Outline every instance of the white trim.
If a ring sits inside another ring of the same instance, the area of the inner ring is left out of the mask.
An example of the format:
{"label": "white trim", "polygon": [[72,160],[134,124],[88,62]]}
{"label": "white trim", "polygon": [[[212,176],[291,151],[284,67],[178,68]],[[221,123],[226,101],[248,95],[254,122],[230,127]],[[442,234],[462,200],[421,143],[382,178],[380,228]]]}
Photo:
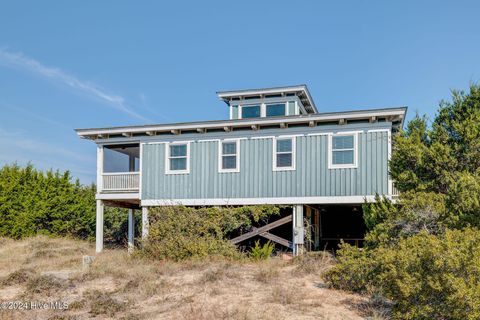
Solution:
{"label": "white trim", "polygon": [[226,126],[235,126],[264,125],[284,123],[290,124],[293,123],[305,123],[311,121],[324,121],[344,119],[351,119],[394,116],[403,117],[406,111],[404,108],[394,108],[396,109],[378,110],[367,110],[359,112],[352,111],[346,112],[341,112],[318,114],[311,114],[307,116],[286,117],[274,118],[253,118],[249,121],[238,121],[238,119],[221,121],[196,122],[160,125],[132,126],[128,126],[109,128],[77,129],[76,131],[78,135],[86,138],[97,135],[106,134],[137,133],[143,133],[149,131],[159,131],[166,132],[172,130],[189,130],[199,128],[205,129],[216,128],[222,128]]}
{"label": "white trim", "polygon": [[[189,174],[190,172],[190,145],[191,141],[176,141],[172,142],[169,142],[165,147],[165,174]],[[171,170],[170,167],[170,146],[172,146],[173,145],[185,145],[187,146],[186,155],[186,169],[184,170]]]}
{"label": "white trim", "polygon": [[324,132],[320,133],[310,133],[306,135],[308,136],[327,136],[333,133],[331,132]]}
{"label": "white trim", "polygon": [[139,158],[139,193],[140,197],[142,194],[142,176],[143,178],[142,167],[143,167],[142,165],[143,155],[142,157],[143,151],[143,147],[144,143],[140,143]]}
{"label": "white trim", "polygon": [[253,136],[249,138],[252,140],[261,139],[272,139],[276,137],[274,136]]}
{"label": "white trim", "polygon": [[98,145],[97,148],[97,192],[99,192],[102,190],[103,186],[103,170],[104,158],[103,145]]}
{"label": "white trim", "polygon": [[382,132],[390,132],[390,129],[371,129],[367,130],[367,133]]}
{"label": "white trim", "polygon": [[[195,140],[198,142],[217,142],[221,140],[219,139],[205,139],[201,140]],[[194,141],[193,139],[192,141]]]}
{"label": "white trim", "polygon": [[350,130],[348,131],[340,131],[333,133],[335,134],[342,135],[357,134],[362,133],[365,131],[363,130]]}
{"label": "white trim", "polygon": [[[368,195],[364,196],[331,196],[309,197],[283,197],[261,198],[224,198],[202,199],[174,199],[152,200],[141,200],[141,206],[165,206],[180,205],[195,206],[236,205],[250,205],[273,204],[361,204],[365,202],[375,202],[375,195]],[[384,195],[388,198],[391,199],[388,195]]]}
{"label": "white trim", "polygon": [[[338,132],[334,134],[332,133],[328,135],[328,169],[339,169],[358,168],[358,131],[347,131],[345,132]],[[353,136],[354,138],[354,146],[353,150],[354,154],[353,158],[354,162],[353,164],[333,164],[332,160],[333,156],[332,139],[335,136]]]}
{"label": "white trim", "polygon": [[[388,130],[387,153],[388,168],[390,167],[390,163],[392,152],[392,137],[391,130]],[[387,183],[388,194],[391,195],[393,194],[393,181],[390,176],[390,172],[387,172],[388,176],[388,185]]]}
{"label": "white trim", "polygon": [[241,90],[223,91],[217,92],[218,98],[224,98],[242,96],[260,95],[262,94],[264,95],[280,93],[289,93],[293,92],[294,93],[300,91],[307,91],[307,87],[304,85],[299,85],[295,86],[290,86],[270,88],[252,89],[245,90]]}
{"label": "white trim", "polygon": [[[224,139],[218,142],[218,153],[217,157],[218,165],[218,172],[221,173],[225,173],[240,172],[240,139]],[[222,146],[224,142],[235,142],[236,144],[236,155],[235,153],[236,161],[236,167],[232,169],[226,169],[222,168],[223,160],[222,162],[223,154],[222,150],[223,152]]]}
{"label": "white trim", "polygon": [[284,135],[280,135],[276,136],[278,138],[286,138],[301,137],[305,136],[305,134],[288,134]]}
{"label": "white trim", "polygon": [[151,142],[145,142],[144,144],[148,145],[163,144],[168,144],[168,142],[164,141],[155,141]]}
{"label": "white trim", "polygon": [[140,194],[138,193],[97,193],[96,196],[96,200],[133,200],[131,199],[139,200],[140,198]]}
{"label": "white trim", "polygon": [[103,176],[110,175],[135,175],[140,173],[140,171],[135,171],[131,172],[105,172],[102,174]]}
{"label": "white trim", "polygon": [[[296,170],[296,136],[278,136],[273,139],[272,167],[272,171],[289,171]],[[289,167],[277,167],[277,141],[280,140],[288,140],[286,139],[290,139],[292,143],[292,148],[291,152],[283,152],[286,153],[291,153],[292,155],[292,165]]]}
{"label": "white trim", "polygon": [[260,117],[265,118],[266,116],[266,103],[262,102],[260,105]]}

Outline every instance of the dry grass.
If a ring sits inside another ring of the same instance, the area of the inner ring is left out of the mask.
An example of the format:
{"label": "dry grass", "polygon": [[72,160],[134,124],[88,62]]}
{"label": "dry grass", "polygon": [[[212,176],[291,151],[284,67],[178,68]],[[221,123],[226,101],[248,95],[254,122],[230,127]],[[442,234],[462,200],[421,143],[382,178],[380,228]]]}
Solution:
{"label": "dry grass", "polygon": [[319,275],[331,265],[330,255],[312,254],[286,262],[278,258],[257,262],[240,262],[217,259],[206,261],[190,261],[179,263],[160,261],[149,261],[127,255],[126,250],[108,250],[97,256],[89,269],[82,269],[82,255],[95,255],[93,246],[86,242],[64,239],[50,239],[43,236],[19,241],[0,239],[0,301],[63,301],[69,304],[68,310],[26,310],[20,311],[0,310],[0,319],[193,319],[197,320],[211,319],[362,319],[367,313],[373,315],[368,299],[325,288]]}

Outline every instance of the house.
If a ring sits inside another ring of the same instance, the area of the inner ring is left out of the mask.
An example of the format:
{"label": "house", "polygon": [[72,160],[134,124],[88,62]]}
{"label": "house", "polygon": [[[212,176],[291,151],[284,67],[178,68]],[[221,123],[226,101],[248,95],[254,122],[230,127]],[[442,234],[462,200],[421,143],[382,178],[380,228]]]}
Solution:
{"label": "house", "polygon": [[[311,234],[310,249],[317,249],[341,239],[357,242],[362,240],[364,229],[361,204],[367,201],[373,201],[376,194],[393,197],[395,190],[388,173],[388,163],[392,148],[392,138],[402,127],[407,107],[319,113],[306,85],[282,87],[218,92],[218,97],[225,102],[229,115],[228,120],[86,129],[76,129],[78,136],[94,141],[97,145],[97,193],[96,248],[99,253],[103,247],[103,206],[116,206],[129,208],[129,246],[133,247],[133,210],[142,209],[142,237],[148,237],[148,211],[150,207],[182,204],[186,206],[230,206],[264,204],[279,204],[291,206],[291,211],[281,219],[231,240],[237,244],[254,236],[262,236],[290,249],[295,253],[305,246],[304,235],[309,230]],[[275,230],[279,225],[291,231],[287,236],[275,234]],[[305,220],[311,229],[305,230]]]}

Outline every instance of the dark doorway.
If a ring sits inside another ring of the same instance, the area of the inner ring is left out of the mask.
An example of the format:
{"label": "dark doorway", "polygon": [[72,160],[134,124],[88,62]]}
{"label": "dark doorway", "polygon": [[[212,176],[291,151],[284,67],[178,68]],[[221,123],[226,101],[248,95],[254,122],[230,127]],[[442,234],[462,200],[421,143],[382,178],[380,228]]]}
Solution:
{"label": "dark doorway", "polygon": [[363,246],[363,241],[366,231],[366,227],[363,218],[362,205],[324,205],[318,206],[319,212],[319,242],[320,250],[327,249],[337,249],[340,242],[342,240],[347,243],[359,246]]}

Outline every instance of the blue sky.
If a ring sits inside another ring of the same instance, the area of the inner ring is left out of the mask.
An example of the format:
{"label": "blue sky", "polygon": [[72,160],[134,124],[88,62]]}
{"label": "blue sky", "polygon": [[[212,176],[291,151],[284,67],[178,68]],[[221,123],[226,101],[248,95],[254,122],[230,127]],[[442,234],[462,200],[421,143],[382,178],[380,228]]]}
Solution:
{"label": "blue sky", "polygon": [[467,89],[470,82],[480,80],[480,36],[478,20],[480,1],[286,1],[76,1],[14,1],[0,5],[0,165],[15,162],[22,164],[29,162],[42,169],[69,170],[84,183],[95,181],[95,143],[77,138],[74,128],[219,119],[228,118],[227,108],[215,95],[216,90],[224,90],[302,84],[307,84],[320,112],[408,105],[410,118],[417,111],[433,117],[439,100],[448,98],[452,89]]}

